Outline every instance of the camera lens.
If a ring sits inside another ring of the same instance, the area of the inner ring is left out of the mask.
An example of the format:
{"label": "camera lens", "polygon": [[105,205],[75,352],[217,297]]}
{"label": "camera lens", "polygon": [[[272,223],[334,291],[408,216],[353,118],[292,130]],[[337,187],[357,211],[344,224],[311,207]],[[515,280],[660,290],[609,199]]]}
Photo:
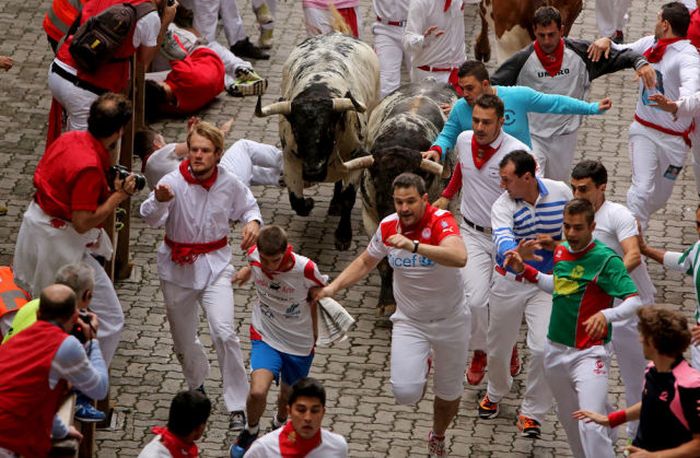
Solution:
{"label": "camera lens", "polygon": [[146,180],[144,176],[138,174],[134,174],[135,180],[135,186],[136,190],[140,191],[141,190],[146,186]]}

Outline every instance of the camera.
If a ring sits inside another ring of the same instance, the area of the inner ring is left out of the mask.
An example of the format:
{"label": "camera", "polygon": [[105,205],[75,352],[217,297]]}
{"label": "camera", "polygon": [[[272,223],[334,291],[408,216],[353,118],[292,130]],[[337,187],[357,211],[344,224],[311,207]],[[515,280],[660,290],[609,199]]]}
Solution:
{"label": "camera", "polygon": [[83,330],[83,326],[90,326],[90,316],[86,310],[79,310],[79,320],[77,320],[70,332],[70,334],[78,339],[80,343],[85,344],[86,340]]}
{"label": "camera", "polygon": [[128,176],[133,175],[135,178],[135,187],[137,191],[143,190],[146,185],[146,178],[142,175],[132,172],[128,169],[122,165],[117,164],[110,167],[108,174],[108,182],[111,190],[114,191],[114,181],[117,177],[121,180],[125,180]]}

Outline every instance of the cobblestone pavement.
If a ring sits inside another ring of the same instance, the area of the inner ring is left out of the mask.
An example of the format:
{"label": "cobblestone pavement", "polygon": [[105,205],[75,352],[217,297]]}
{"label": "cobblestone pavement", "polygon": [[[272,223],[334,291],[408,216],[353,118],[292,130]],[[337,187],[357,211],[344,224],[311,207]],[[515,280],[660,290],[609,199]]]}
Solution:
{"label": "cobblestone pavement", "polygon": [[[425,456],[425,441],[431,425],[432,391],[416,407],[396,406],[389,388],[389,329],[380,326],[375,313],[380,278],[374,274],[340,296],[341,301],[359,321],[346,344],[318,350],[311,374],[324,381],[330,395],[325,425],[348,438],[352,457]],[[98,432],[98,457],[133,457],[151,437],[150,427],[164,422],[172,395],[186,386],[172,348],[156,272],[155,251],[163,232],[147,228],[137,216],[132,219],[131,250],[134,266],[132,277],[117,286],[126,315],[126,329],[111,370],[111,395],[120,415],[116,429]],[[50,96],[45,82],[51,55],[40,25],[49,0],[7,0],[0,3],[0,54],[12,55],[17,65],[10,72],[0,74],[0,122],[5,126],[0,132],[0,203],[7,202],[8,215],[0,217],[0,264],[10,263],[21,216],[32,194],[32,173],[43,149]],[[511,393],[504,401],[500,418],[484,422],[476,419],[476,402],[485,387],[466,387],[457,419],[447,433],[452,457],[565,456],[569,454],[565,436],[552,413],[544,424],[542,440],[521,439],[513,423],[524,385],[524,375],[517,376]],[[631,173],[627,155],[627,129],[633,114],[637,88],[631,71],[599,79],[593,85],[590,100],[598,100],[607,95],[615,102],[608,115],[588,118],[578,136],[579,157],[603,159],[612,175],[608,189],[609,199],[624,203]],[[348,252],[336,252],[332,241],[336,218],[325,216],[332,189],[327,184],[310,189],[318,204],[309,218],[297,217],[289,207],[285,189],[254,187],[266,222],[285,226],[297,250],[317,261],[323,273],[337,275],[368,243],[361,229],[359,204],[353,213],[355,241]],[[668,208],[654,215],[648,235],[655,244],[678,250],[696,239],[691,220],[697,199],[691,172],[683,170]],[[229,140],[244,138],[278,144],[277,119],[253,117],[255,98],[234,99],[222,94],[202,115],[205,120],[222,122],[233,115],[237,121]],[[282,65],[293,46],[304,37],[300,2],[280,2],[272,60],[257,62],[256,69],[271,80],[264,102],[275,101],[279,94]],[[204,320],[199,327],[213,368],[205,386],[215,405],[201,448],[204,456],[224,456],[227,419],[221,394],[220,374]],[[695,302],[689,280],[653,265],[649,268],[658,288],[658,301],[683,309],[689,316]],[[633,40],[652,30],[659,1],[634,0],[626,36]],[[249,349],[248,330],[252,300],[250,287],[235,289],[237,323],[246,359]],[[573,36],[593,39],[596,34],[593,1],[588,1],[573,30]],[[183,139],[185,121],[171,120],[157,125],[169,139]],[[467,38],[470,49],[478,30],[475,5],[465,7]],[[371,2],[363,0],[364,37],[371,41]],[[610,389],[611,401],[617,405],[623,390],[614,367]],[[239,1],[247,29],[255,36],[249,0]],[[269,424],[274,396],[273,392],[263,425]],[[235,250],[234,265],[241,266],[242,251]],[[135,210],[145,196],[140,195],[132,203]],[[524,346],[522,331],[518,346]]]}

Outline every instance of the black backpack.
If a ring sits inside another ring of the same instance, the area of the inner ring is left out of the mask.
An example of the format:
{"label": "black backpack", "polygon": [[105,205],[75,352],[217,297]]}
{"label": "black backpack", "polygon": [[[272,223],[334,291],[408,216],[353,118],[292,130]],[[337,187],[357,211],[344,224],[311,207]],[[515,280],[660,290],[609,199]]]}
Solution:
{"label": "black backpack", "polygon": [[79,69],[92,74],[102,65],[108,62],[120,60],[112,58],[114,54],[129,37],[139,19],[152,11],[156,11],[156,7],[149,1],[135,6],[128,3],[117,4],[110,7],[90,18],[83,24],[78,27],[81,19],[80,14],[73,25],[76,29],[69,50]]}

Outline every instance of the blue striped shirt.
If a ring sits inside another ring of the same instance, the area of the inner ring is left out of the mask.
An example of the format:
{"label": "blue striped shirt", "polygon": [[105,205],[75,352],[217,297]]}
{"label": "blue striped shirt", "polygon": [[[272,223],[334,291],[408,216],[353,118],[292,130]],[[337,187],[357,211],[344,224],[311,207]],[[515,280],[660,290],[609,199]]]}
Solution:
{"label": "blue striped shirt", "polygon": [[[497,263],[502,266],[507,251],[515,249],[520,241],[524,239],[535,239],[539,234],[551,236],[555,240],[562,240],[563,212],[565,204],[574,197],[569,187],[566,183],[543,178],[537,178],[539,194],[534,206],[521,199],[514,199],[505,191],[494,204],[491,211],[491,219],[493,231],[493,240],[497,248],[496,259]],[[553,267],[553,252],[546,250],[538,250],[537,254],[542,257],[542,261],[527,261],[528,264],[542,272],[551,272]]]}

